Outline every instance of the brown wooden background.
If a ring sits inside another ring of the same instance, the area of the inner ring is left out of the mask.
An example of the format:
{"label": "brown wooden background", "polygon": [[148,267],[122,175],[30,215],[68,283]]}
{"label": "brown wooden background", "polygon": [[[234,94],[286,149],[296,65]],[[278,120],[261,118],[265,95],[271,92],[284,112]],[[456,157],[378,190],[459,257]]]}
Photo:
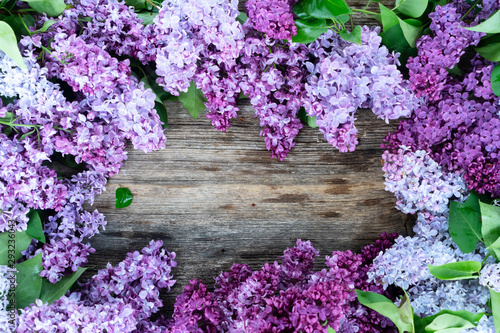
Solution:
{"label": "brown wooden background", "polygon": [[[151,239],[161,239],[168,250],[176,252],[178,267],[173,271],[177,283],[170,293],[163,295],[167,313],[171,313],[174,300],[188,281],[194,278],[202,278],[209,288],[213,288],[213,277],[230,268],[233,262],[246,263],[257,269],[267,262],[276,260],[287,247],[294,246],[296,239],[311,240],[322,256],[317,259],[318,267],[333,250],[358,250],[377,239],[382,231],[406,234],[410,228],[406,216],[395,209],[395,197],[384,190],[380,143],[387,133],[397,127],[397,120],[387,125],[368,110],[358,110],[356,125],[359,131],[359,145],[355,153],[339,153],[328,144],[318,130],[305,126],[296,139],[296,145],[283,163],[271,158],[262,139],[258,119],[253,118],[253,110],[244,99],[239,119],[232,120],[232,127],[225,133],[215,131],[208,120],[202,115],[194,122],[178,102],[171,102],[167,105],[169,117],[168,140],[164,150],[146,154],[129,147],[129,157],[120,173],[109,181],[106,192],[98,198],[92,209],[96,208],[106,216],[108,223],[105,231],[90,240],[97,252],[90,256],[89,269],[84,276],[89,277],[109,262],[115,264],[124,259],[126,253],[146,246]],[[115,209],[115,190],[119,185],[130,188],[135,198],[130,208]],[[357,23],[365,23],[367,19],[357,16]]]}

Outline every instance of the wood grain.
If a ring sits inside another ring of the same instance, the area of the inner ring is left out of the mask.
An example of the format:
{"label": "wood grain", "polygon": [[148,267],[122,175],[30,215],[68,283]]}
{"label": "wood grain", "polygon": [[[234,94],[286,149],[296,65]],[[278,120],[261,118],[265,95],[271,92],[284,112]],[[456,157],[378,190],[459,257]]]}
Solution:
{"label": "wood grain", "polygon": [[[334,150],[317,130],[305,126],[296,139],[297,144],[284,162],[271,159],[263,141],[257,119],[253,118],[253,109],[248,105],[241,105],[240,117],[232,121],[232,127],[225,133],[215,131],[204,116],[194,121],[178,102],[169,102],[169,123],[167,147],[163,150],[148,154],[129,148],[129,156],[121,172],[110,180],[106,192],[97,199],[92,209],[96,208],[107,217],[108,224],[105,231],[89,240],[98,252],[90,257],[89,265],[93,267],[84,276],[90,276],[109,262],[115,264],[122,260],[128,251],[139,250],[152,239],[161,239],[168,250],[176,252],[178,265],[174,272],[177,283],[170,294],[162,295],[166,303],[165,311],[170,314],[174,300],[188,281],[194,278],[202,278],[212,289],[213,278],[223,270],[228,270],[233,262],[248,263],[255,269],[267,262],[276,260],[286,248],[294,245],[297,238],[312,241],[322,256],[318,261],[318,267],[333,250],[360,250],[363,246],[372,242],[384,231],[407,234],[406,216],[394,209],[395,200],[392,194],[384,190],[380,143],[389,130],[393,130],[398,123],[387,125],[368,110],[358,110],[359,147],[355,152],[346,154]],[[130,188],[134,196],[133,205],[123,209],[114,209],[114,192],[119,185]]]}

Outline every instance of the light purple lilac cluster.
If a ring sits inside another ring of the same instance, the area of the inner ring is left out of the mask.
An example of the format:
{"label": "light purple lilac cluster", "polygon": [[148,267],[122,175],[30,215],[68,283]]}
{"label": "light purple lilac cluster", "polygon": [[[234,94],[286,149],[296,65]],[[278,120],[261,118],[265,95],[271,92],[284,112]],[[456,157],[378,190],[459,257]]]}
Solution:
{"label": "light purple lilac cluster", "polygon": [[357,130],[354,124],[356,111],[360,108],[369,108],[380,118],[386,120],[409,116],[418,103],[417,99],[408,88],[408,82],[404,80],[396,65],[399,64],[397,54],[391,54],[385,46],[381,46],[381,37],[378,36],[379,28],[373,28],[363,27],[361,35],[362,45],[346,42],[331,30],[321,36],[309,46],[313,58],[306,65],[310,74],[307,79],[306,89],[307,93],[304,99],[305,109],[308,115],[316,117],[316,123],[327,141],[342,152],[354,151],[358,141],[356,136]]}
{"label": "light purple lilac cluster", "polygon": [[151,315],[157,312],[163,304],[159,297],[159,289],[165,288],[168,292],[175,282],[172,278],[171,271],[176,266],[175,253],[169,253],[162,248],[163,243],[159,241],[152,241],[140,253],[136,251],[128,254],[126,259],[114,267],[108,264],[107,268],[101,270],[89,280],[80,286],[80,290],[69,294],[50,304],[44,304],[38,299],[35,305],[23,309],[19,319],[19,326],[16,332],[52,332],[56,331],[67,332],[102,332],[105,328],[106,332],[145,332],[147,327],[154,325],[150,322]]}
{"label": "light purple lilac cluster", "polygon": [[426,151],[422,150],[412,151],[408,147],[402,146],[394,154],[386,149],[382,156],[386,190],[394,193],[397,199],[396,206],[401,211],[406,214],[422,213],[427,212],[435,216],[445,214],[448,210],[448,206],[450,198],[461,201],[468,192],[465,182],[459,175],[452,173],[443,173],[442,169],[429,155]]}
{"label": "light purple lilac cluster", "polygon": [[497,264],[488,264],[483,267],[480,273],[479,282],[482,285],[491,289],[495,290],[496,292],[500,292],[500,263],[495,263]]}
{"label": "light purple lilac cluster", "polygon": [[326,332],[328,326],[343,332],[393,332],[395,328],[390,321],[373,311],[362,307],[357,301],[354,288],[384,292],[379,285],[366,282],[366,274],[373,259],[378,253],[392,246],[395,235],[383,235],[382,239],[364,249],[361,254],[355,254],[350,251],[336,251],[326,258],[326,268],[318,272],[313,271],[313,260],[319,254],[309,242],[298,240],[296,246],[285,251],[281,262],[267,263],[259,270],[254,271],[246,264],[234,264],[229,272],[222,272],[216,279],[216,287],[213,293],[208,292],[206,286],[198,280],[191,281],[176,300],[173,317],[165,323],[167,332],[305,332]]}
{"label": "light purple lilac cluster", "polygon": [[439,235],[430,239],[419,237],[398,237],[393,246],[375,258],[368,274],[368,281],[379,282],[385,287],[392,285],[405,289],[410,297],[415,313],[420,316],[432,315],[444,309],[455,310],[465,310],[475,313],[487,311],[487,301],[489,297],[488,289],[481,287],[477,280],[443,281],[432,276],[426,265],[440,265],[451,262],[472,260],[481,261],[485,254],[485,248],[479,248],[477,252],[466,254],[461,252],[446,231],[442,231]]}
{"label": "light purple lilac cluster", "polygon": [[240,23],[235,20],[239,13],[234,2],[225,1],[199,1],[191,0],[187,1],[173,0],[164,2],[157,16],[154,20],[154,44],[157,49],[156,64],[157,83],[173,95],[178,95],[180,91],[186,92],[191,81],[199,70],[198,62],[211,62],[216,67],[222,64],[230,68],[235,62],[242,45],[243,33]]}
{"label": "light purple lilac cluster", "polygon": [[[444,172],[454,173],[463,177],[469,189],[482,193],[489,193],[494,197],[500,196],[500,165],[499,161],[500,135],[499,99],[493,93],[489,82],[494,65],[477,55],[465,64],[465,68],[461,68],[463,75],[452,75],[447,71],[459,63],[466,47],[477,45],[481,34],[462,29],[460,18],[462,14],[457,11],[452,4],[436,7],[436,12],[432,14],[431,35],[422,37],[417,43],[418,56],[409,60],[407,66],[409,70],[412,88],[424,103],[411,114],[410,118],[401,122],[399,128],[385,139],[389,142],[386,146],[394,155],[401,145],[409,147],[412,151],[425,150],[433,160],[441,166]],[[497,10],[500,4],[488,6],[490,10]]]}
{"label": "light purple lilac cluster", "polygon": [[279,40],[285,39],[291,41],[292,37],[297,34],[297,29],[295,25],[292,8],[293,6],[299,0],[280,0],[269,2],[271,1],[259,0],[250,0],[245,3],[247,14],[253,29],[265,33],[268,37]]}
{"label": "light purple lilac cluster", "polygon": [[291,148],[295,146],[294,138],[302,127],[298,114],[305,91],[303,83],[306,77],[304,63],[307,59],[308,48],[303,45],[271,39],[250,28],[251,24],[250,18],[244,26],[246,33],[245,43],[237,70],[240,74],[240,82],[239,86],[244,94],[249,97],[251,103],[255,110],[255,116],[260,119],[260,125],[263,129],[260,134],[264,137],[267,149],[271,151],[271,157],[284,160]]}

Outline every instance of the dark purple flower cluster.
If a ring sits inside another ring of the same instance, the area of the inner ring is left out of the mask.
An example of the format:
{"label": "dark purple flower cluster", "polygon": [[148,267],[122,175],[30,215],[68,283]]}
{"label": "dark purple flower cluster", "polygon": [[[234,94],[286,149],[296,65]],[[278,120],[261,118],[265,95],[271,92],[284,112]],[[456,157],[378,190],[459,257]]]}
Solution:
{"label": "dark purple flower cluster", "polygon": [[458,64],[466,47],[477,44],[480,34],[468,31],[461,27],[460,15],[452,5],[437,6],[436,14],[430,15],[433,21],[431,25],[432,35],[422,37],[418,42],[418,57],[409,60],[407,65],[410,70],[410,81],[417,94],[426,103],[413,112],[410,118],[401,122],[398,130],[388,136],[386,147],[394,154],[401,145],[409,147],[412,151],[423,150],[447,172],[457,174],[463,177],[469,188],[481,193],[489,192],[494,197],[500,195],[500,117],[498,111],[499,100],[491,90],[490,80],[493,64],[476,55],[472,60],[460,62],[461,75],[452,75],[447,70]]}
{"label": "dark purple flower cluster", "polygon": [[192,281],[177,299],[175,306],[174,315],[170,321],[165,322],[167,332],[325,332],[329,326],[342,332],[391,332],[396,330],[391,322],[375,312],[361,306],[358,302],[354,290],[356,288],[389,294],[380,286],[367,282],[367,273],[373,260],[378,254],[391,246],[397,235],[384,235],[376,244],[365,247],[360,254],[336,251],[326,261],[327,268],[317,272],[313,272],[313,262],[318,253],[309,241],[305,242],[298,240],[296,247],[285,250],[281,263],[266,264],[259,270],[253,272],[248,265],[234,264],[229,272],[222,272],[216,279],[216,287],[214,293],[207,292],[206,286],[196,279]]}
{"label": "dark purple flower cluster", "polygon": [[176,266],[175,253],[166,252],[162,247],[163,243],[159,241],[151,241],[149,245],[138,252],[128,253],[126,259],[114,267],[109,264],[107,268],[100,271],[88,281],[80,286],[80,290],[72,293],[50,304],[43,304],[39,299],[35,305],[22,310],[19,320],[18,332],[75,332],[79,331],[88,332],[101,332],[105,330],[109,332],[144,332],[156,324],[150,322],[150,316],[158,311],[163,304],[159,297],[159,289],[165,288],[168,292],[175,282],[172,278],[171,271]]}
{"label": "dark purple flower cluster", "polygon": [[292,7],[299,0],[279,0],[275,1],[255,0],[250,0],[245,3],[247,14],[253,28],[258,31],[265,33],[270,38],[281,40],[285,39],[291,41],[292,37],[297,34],[297,29],[294,21]]}

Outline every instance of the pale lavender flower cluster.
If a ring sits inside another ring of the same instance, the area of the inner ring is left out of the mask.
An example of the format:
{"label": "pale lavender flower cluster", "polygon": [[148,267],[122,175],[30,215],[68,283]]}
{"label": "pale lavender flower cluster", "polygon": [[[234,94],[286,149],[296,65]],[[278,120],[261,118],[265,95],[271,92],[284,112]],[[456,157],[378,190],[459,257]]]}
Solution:
{"label": "pale lavender flower cluster", "polygon": [[456,200],[463,200],[468,191],[464,180],[458,174],[443,172],[442,168],[433,160],[425,150],[419,150],[412,152],[408,147],[402,146],[393,155],[387,150],[383,153],[382,158],[384,165],[382,169],[384,172],[386,190],[394,193],[397,199],[396,207],[404,213],[409,214],[420,212],[427,212],[437,216],[447,212],[449,200],[453,198]]}
{"label": "pale lavender flower cluster", "polygon": [[98,274],[82,285],[80,290],[72,293],[48,305],[37,300],[35,305],[22,310],[19,320],[18,332],[53,332],[57,331],[66,332],[101,332],[105,330],[109,332],[143,332],[142,326],[147,327],[153,325],[148,321],[151,314],[155,313],[162,304],[158,297],[160,288],[164,288],[168,291],[175,282],[171,275],[171,269],[176,266],[175,253],[166,252],[162,247],[162,241],[151,241],[149,245],[140,252],[128,253],[126,259],[113,268],[109,263],[107,268],[99,271]]}
{"label": "pale lavender flower cluster", "polygon": [[369,108],[380,118],[386,120],[409,116],[414,107],[418,105],[416,98],[408,88],[408,84],[397,69],[398,55],[389,53],[386,47],[380,45],[382,38],[378,36],[379,28],[370,29],[363,26],[361,37],[362,45],[346,42],[330,30],[309,46],[314,58],[305,64],[310,73],[306,86],[307,94],[303,101],[308,115],[316,117],[316,123],[327,141],[342,152],[354,151],[358,142],[356,135],[358,131],[354,125],[355,113],[358,108]]}
{"label": "pale lavender flower cluster", "polygon": [[480,273],[479,282],[482,285],[491,289],[495,290],[496,292],[500,292],[500,263],[495,263],[497,264],[488,264],[483,267]]}
{"label": "pale lavender flower cluster", "polygon": [[278,0],[274,1],[256,0],[250,0],[245,3],[245,5],[248,17],[254,29],[264,33],[270,38],[281,40],[284,39],[291,41],[292,37],[297,34],[297,29],[295,25],[292,9],[297,0]]}
{"label": "pale lavender flower cluster", "polygon": [[243,33],[240,23],[235,20],[239,13],[234,3],[230,3],[226,0],[220,1],[198,1],[192,0],[186,1],[172,0],[163,2],[162,7],[154,21],[154,42],[157,48],[156,63],[157,82],[167,91],[174,95],[178,95],[180,91],[187,91],[191,81],[198,70],[197,62],[209,55],[208,60],[213,60],[217,66],[223,63],[230,68],[238,56],[242,45]]}
{"label": "pale lavender flower cluster", "polygon": [[485,311],[489,293],[487,289],[480,286],[477,280],[469,281],[465,280],[457,281],[444,281],[436,279],[429,271],[427,265],[440,265],[451,262],[472,260],[481,261],[484,256],[485,248],[479,248],[479,252],[466,254],[460,251],[446,231],[442,231],[438,236],[430,238],[418,237],[398,237],[393,246],[375,258],[368,274],[368,281],[377,281],[385,287],[393,285],[406,289],[410,297],[415,313],[420,316],[426,316],[434,314],[444,309],[455,310],[466,310],[476,313]]}

